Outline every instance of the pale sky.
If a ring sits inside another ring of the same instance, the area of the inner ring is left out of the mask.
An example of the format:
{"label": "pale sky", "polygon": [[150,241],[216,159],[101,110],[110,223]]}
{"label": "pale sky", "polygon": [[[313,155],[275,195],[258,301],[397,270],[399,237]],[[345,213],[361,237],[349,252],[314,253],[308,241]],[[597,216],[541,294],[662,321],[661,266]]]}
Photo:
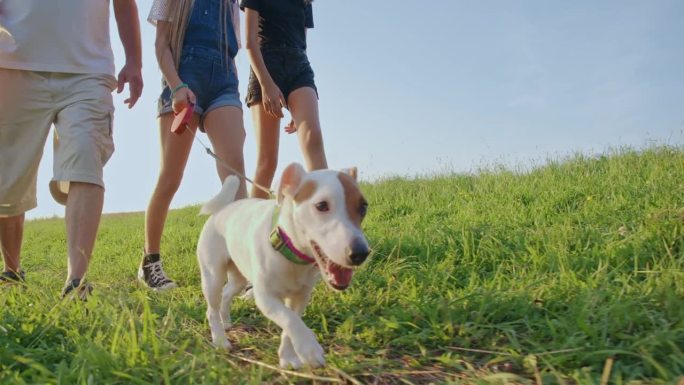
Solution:
{"label": "pale sky", "polygon": [[[518,168],[579,152],[593,154],[624,146],[638,147],[654,144],[684,145],[684,52],[682,48],[684,0],[616,1],[494,1],[316,0],[314,4],[315,28],[309,32],[309,55],[319,88],[321,117],[328,162],[332,169],[358,165],[361,179],[368,181],[393,175],[410,176],[450,172],[470,172],[487,165],[504,164]],[[115,153],[105,169],[106,194],[104,212],[144,211],[157,178],[159,153],[156,102],[160,92],[160,74],[154,55],[154,27],[146,21],[152,0],[138,0],[141,17],[145,89],[134,110],[127,110],[122,95],[115,96]],[[203,202],[215,194],[220,186],[212,160],[195,144],[181,187],[171,205],[175,208]],[[63,208],[53,201],[46,187],[52,174],[52,151],[48,144],[41,166],[38,184],[39,207],[27,213],[29,218],[63,215]],[[295,136],[282,136],[278,174],[289,162],[302,161]],[[253,177],[256,155],[250,112],[244,109],[247,140],[244,153],[248,175]],[[244,101],[250,64],[243,50],[237,55],[241,97]],[[110,26],[118,72],[124,60],[113,17]]]}

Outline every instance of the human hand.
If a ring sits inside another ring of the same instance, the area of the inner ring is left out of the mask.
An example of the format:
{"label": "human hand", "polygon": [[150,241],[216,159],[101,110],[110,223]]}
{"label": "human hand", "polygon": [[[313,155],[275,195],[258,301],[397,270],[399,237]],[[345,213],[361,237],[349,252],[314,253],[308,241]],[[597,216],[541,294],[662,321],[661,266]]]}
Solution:
{"label": "human hand", "polygon": [[178,114],[186,107],[188,103],[196,104],[196,96],[189,87],[183,87],[175,92],[172,98],[172,106],[174,113]]}
{"label": "human hand", "polygon": [[282,109],[286,104],[284,97],[281,91],[275,83],[271,83],[264,86],[262,86],[261,90],[263,106],[267,113],[277,118],[283,118],[284,116]]}
{"label": "human hand", "polygon": [[284,127],[285,132],[289,134],[295,133],[297,131],[297,127],[293,118],[292,118],[290,122]]}
{"label": "human hand", "polygon": [[117,93],[121,93],[124,89],[125,84],[129,83],[129,97],[123,101],[127,104],[129,109],[134,106],[141,95],[143,87],[143,83],[141,71],[141,66],[137,65],[133,65],[126,63],[119,73],[117,81]]}

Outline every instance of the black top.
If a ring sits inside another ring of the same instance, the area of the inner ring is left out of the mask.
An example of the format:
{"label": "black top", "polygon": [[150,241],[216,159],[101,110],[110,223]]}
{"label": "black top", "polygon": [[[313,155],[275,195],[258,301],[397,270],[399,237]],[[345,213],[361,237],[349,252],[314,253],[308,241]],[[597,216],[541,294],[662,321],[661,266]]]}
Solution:
{"label": "black top", "polygon": [[272,47],[287,47],[306,50],[306,28],[313,28],[313,20],[312,7],[310,1],[305,4],[304,0],[242,0],[240,5],[242,9],[249,8],[259,13],[259,35],[261,43],[261,47],[265,48]]}

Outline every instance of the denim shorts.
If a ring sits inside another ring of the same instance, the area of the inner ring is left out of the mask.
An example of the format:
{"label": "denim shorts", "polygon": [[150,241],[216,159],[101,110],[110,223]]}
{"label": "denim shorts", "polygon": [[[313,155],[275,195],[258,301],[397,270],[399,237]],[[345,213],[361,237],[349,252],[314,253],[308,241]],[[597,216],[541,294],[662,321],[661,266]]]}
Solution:
{"label": "denim shorts", "polygon": [[[287,47],[263,47],[261,51],[263,59],[269,74],[281,91],[287,102],[290,93],[298,88],[307,87],[311,87],[317,92],[314,80],[314,73],[304,50]],[[262,101],[261,88],[260,83],[252,69],[250,75],[246,100],[246,105],[249,107]]]}
{"label": "denim shorts", "polygon": [[[196,96],[195,112],[199,114],[202,120],[212,110],[226,106],[242,107],[239,94],[236,68],[233,60],[226,57],[218,50],[201,47],[184,47],[180,60],[178,72],[180,78]],[[172,111],[171,90],[163,80],[163,90],[158,103],[158,116]]]}

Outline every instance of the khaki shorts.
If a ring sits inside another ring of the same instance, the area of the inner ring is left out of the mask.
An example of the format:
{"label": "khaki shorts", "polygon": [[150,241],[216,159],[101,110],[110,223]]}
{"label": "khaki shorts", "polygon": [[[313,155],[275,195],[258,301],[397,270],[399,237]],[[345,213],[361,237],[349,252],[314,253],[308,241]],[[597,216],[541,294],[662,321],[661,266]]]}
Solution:
{"label": "khaki shorts", "polygon": [[37,206],[36,195],[37,172],[50,127],[55,126],[54,139],[53,179],[50,183],[50,191],[57,202],[65,205],[68,194],[69,182],[83,182],[103,186],[103,168],[114,150],[112,131],[113,102],[111,93],[117,84],[113,76],[94,74],[73,74],[0,69],[0,217],[19,215]]}

